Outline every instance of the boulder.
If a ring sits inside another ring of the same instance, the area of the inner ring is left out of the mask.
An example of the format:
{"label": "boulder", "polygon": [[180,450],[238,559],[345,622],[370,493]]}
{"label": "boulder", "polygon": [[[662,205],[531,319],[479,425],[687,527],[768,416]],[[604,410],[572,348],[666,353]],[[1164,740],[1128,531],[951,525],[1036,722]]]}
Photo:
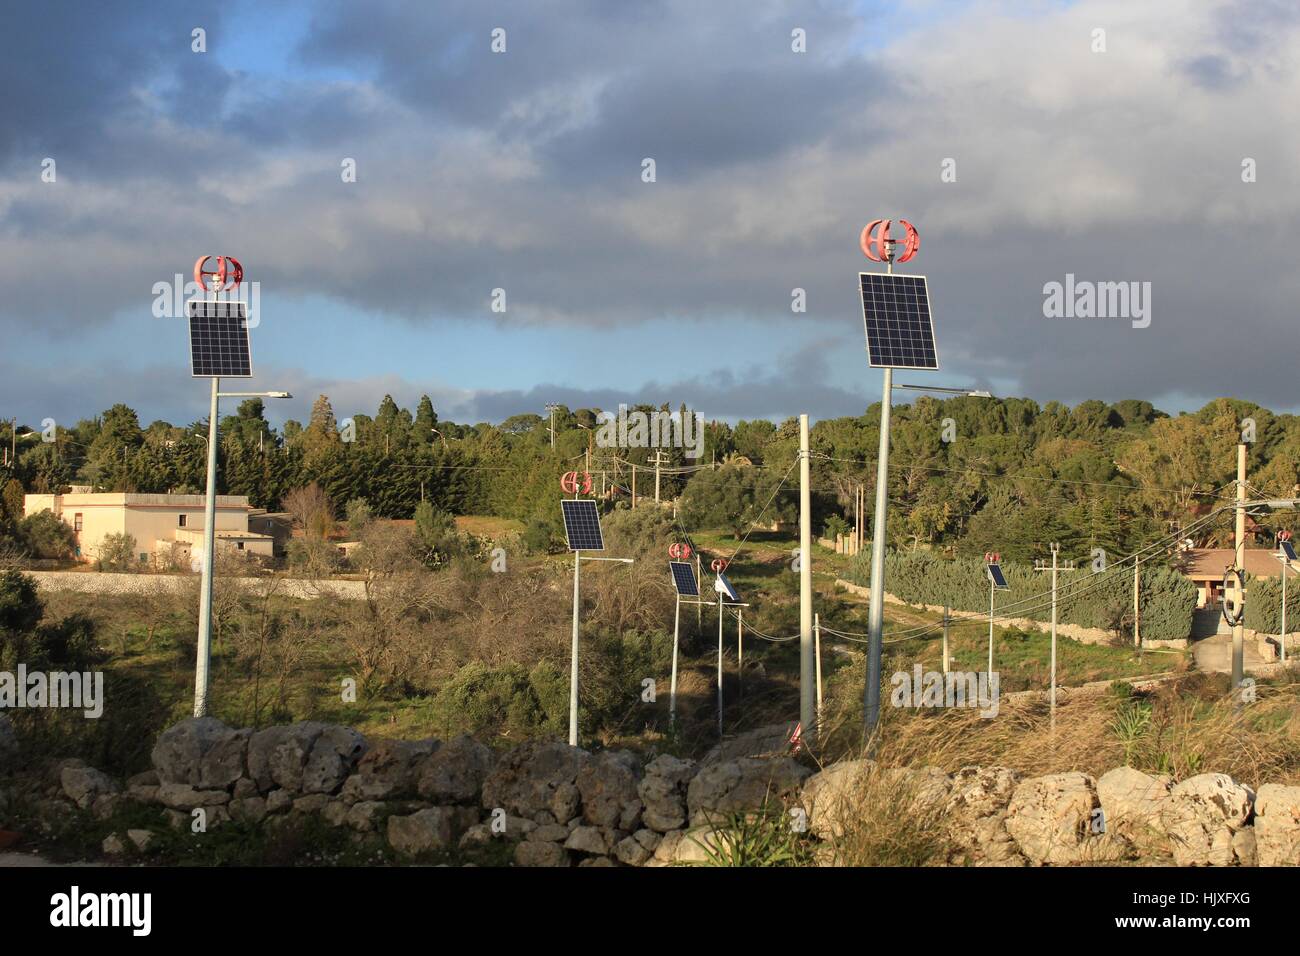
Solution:
{"label": "boulder", "polygon": [[335,793],[355,767],[366,750],[366,740],[361,734],[347,727],[328,725],[317,736],[302,769],[301,788],[304,793]]}
{"label": "boulder", "polygon": [[653,857],[653,849],[649,849],[631,835],[619,841],[614,848],[614,856],[621,862],[630,866],[641,866]]}
{"label": "boulder", "polygon": [[212,716],[186,719],[170,727],[159,736],[152,752],[152,762],[161,782],[185,784],[201,789],[215,789],[227,787],[244,775],[251,731],[244,729],[234,730]]}
{"label": "boulder", "polygon": [[543,812],[550,813],[554,821],[567,821],[577,814],[582,799],[575,783],[579,773],[590,757],[587,752],[558,742],[532,741],[516,747],[504,756],[483,782],[481,803],[488,811],[500,807],[512,814],[532,818]]}
{"label": "boulder", "polygon": [[570,865],[570,860],[566,851],[559,843],[539,841],[523,841],[516,846],[514,859],[517,866],[526,867],[565,867]]}
{"label": "boulder", "polygon": [[248,776],[256,783],[259,792],[265,793],[278,787],[295,794],[303,791],[303,771],[316,741],[327,728],[325,724],[317,722],[300,722],[292,725],[279,725],[254,733],[249,740],[247,755]]}
{"label": "boulder", "polygon": [[233,819],[251,823],[260,823],[268,816],[267,800],[260,796],[252,796],[232,800],[228,806]]}
{"label": "boulder", "polygon": [[953,775],[945,811],[950,823],[954,841],[959,849],[958,862],[1004,865],[1022,862],[1015,843],[1005,827],[1006,812],[1019,778],[1015,770],[999,767],[965,767]]}
{"label": "boulder", "polygon": [[387,822],[387,841],[399,853],[410,855],[440,850],[451,846],[456,835],[455,828],[456,816],[452,807],[432,807],[407,816],[390,816]]}
{"label": "boulder", "polygon": [[376,829],[381,815],[386,808],[386,803],[374,801],[361,801],[351,806],[347,813],[346,823],[355,830],[363,832]]}
{"label": "boulder", "polygon": [[1083,773],[1067,772],[1026,779],[1017,786],[1009,803],[1005,826],[1025,857],[1034,863],[1067,864],[1090,858],[1087,844],[1093,842],[1092,823],[1093,809],[1098,806],[1093,778]]}
{"label": "boulder", "polygon": [[1274,784],[1266,784],[1260,787],[1254,803],[1254,832],[1258,857],[1258,866],[1300,866],[1300,787]]}
{"label": "boulder", "polygon": [[111,834],[102,841],[101,847],[103,854],[111,856],[120,856],[126,852],[126,848],[122,839],[116,834]]}
{"label": "boulder", "polygon": [[1168,797],[1172,788],[1172,780],[1168,775],[1152,776],[1130,767],[1114,768],[1097,780],[1097,793],[1103,813],[1106,833],[1122,838],[1139,849],[1146,849],[1164,842],[1164,833],[1160,818],[1162,804]]}
{"label": "boulder", "polygon": [[72,765],[61,769],[60,782],[64,794],[82,809],[88,809],[99,796],[118,793],[120,787],[107,775],[93,767]]}
{"label": "boulder", "polygon": [[609,852],[610,846],[600,828],[592,826],[579,826],[569,833],[564,845],[565,849],[593,855],[604,855]]}
{"label": "boulder", "polygon": [[638,786],[638,795],[643,804],[642,821],[646,827],[662,833],[681,828],[687,821],[686,799],[688,786],[697,769],[694,761],[681,759],[668,755],[661,755],[653,760],[646,766],[644,775]]}
{"label": "boulder", "polygon": [[346,824],[350,809],[348,805],[339,799],[330,799],[321,810],[321,817],[329,826],[338,827]]}
{"label": "boulder", "polygon": [[343,785],[342,795],[349,803],[412,798],[416,796],[417,782],[423,762],[440,748],[437,740],[428,739],[420,741],[382,740],[374,742],[357,763],[355,771]]}
{"label": "boulder", "polygon": [[330,797],[325,794],[316,793],[302,796],[293,801],[293,811],[298,814],[309,815],[322,812],[330,802]]}
{"label": "boulder", "polygon": [[865,782],[874,765],[873,761],[863,759],[843,761],[829,766],[809,778],[801,792],[801,803],[808,814],[809,829],[821,839],[838,839],[845,835],[844,822],[853,818]]}
{"label": "boulder", "polygon": [[[1234,834],[1232,842],[1233,854],[1239,866],[1258,866],[1258,850],[1256,828],[1248,826],[1241,829]],[[1291,863],[1293,866],[1296,861],[1293,856]]]}
{"label": "boulder", "polygon": [[769,725],[739,734],[724,740],[710,749],[700,761],[701,767],[728,762],[747,757],[776,757],[790,755],[792,748],[790,739],[797,725],[793,723]]}
{"label": "boulder", "polygon": [[586,762],[577,775],[575,783],[581,796],[583,820],[590,825],[600,827],[615,827],[631,831],[641,819],[642,803],[638,790],[642,767],[634,754],[626,751],[605,751]]}
{"label": "boulder", "polygon": [[1233,836],[1245,825],[1251,814],[1254,795],[1250,789],[1236,783],[1227,774],[1205,773],[1190,778],[1173,787],[1168,798],[1161,804],[1160,823],[1169,838],[1176,866],[1205,865],[1231,866],[1237,860],[1233,848]]}
{"label": "boulder", "polygon": [[277,814],[288,810],[292,807],[293,801],[292,795],[289,791],[282,789],[275,789],[266,795],[266,807],[268,814]]}
{"label": "boulder", "polygon": [[149,847],[155,838],[155,833],[147,829],[139,829],[133,828],[126,831],[127,837],[140,853],[147,852]]}
{"label": "boulder", "polygon": [[230,799],[230,794],[223,790],[198,790],[186,784],[167,782],[158,787],[157,800],[171,809],[189,811],[199,807],[212,807],[226,804]]}
{"label": "boulder", "polygon": [[771,759],[746,757],[703,767],[694,777],[688,786],[687,799],[690,820],[693,826],[705,825],[727,814],[757,810],[769,803],[779,803],[797,793],[804,780],[811,775],[811,771],[791,758],[783,757]]}
{"label": "boulder", "polygon": [[478,804],[483,784],[493,766],[493,756],[490,749],[467,735],[462,735],[450,740],[424,761],[417,783],[418,794],[424,799],[440,804],[455,803]]}
{"label": "boulder", "polygon": [[565,842],[573,831],[568,826],[558,824],[535,825],[533,830],[525,835],[525,839],[547,842]]}

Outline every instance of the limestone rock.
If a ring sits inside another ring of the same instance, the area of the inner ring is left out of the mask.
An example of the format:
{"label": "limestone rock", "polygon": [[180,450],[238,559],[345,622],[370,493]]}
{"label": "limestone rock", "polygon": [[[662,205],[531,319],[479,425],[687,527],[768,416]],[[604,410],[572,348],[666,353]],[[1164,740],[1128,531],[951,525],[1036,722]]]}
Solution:
{"label": "limestone rock", "polygon": [[1163,842],[1164,834],[1160,818],[1162,804],[1168,797],[1172,788],[1172,780],[1168,775],[1152,776],[1130,767],[1114,768],[1097,780],[1097,791],[1104,818],[1106,832],[1124,839],[1139,849],[1151,848]]}
{"label": "limestone rock", "polygon": [[265,793],[277,787],[295,793],[303,792],[303,772],[314,745],[328,725],[317,722],[300,722],[295,724],[274,726],[253,734],[249,740],[247,762],[248,775],[257,785],[259,792]]}
{"label": "limestone rock", "polygon": [[[1258,855],[1257,834],[1255,828],[1247,826],[1239,830],[1233,835],[1232,844],[1233,854],[1239,866],[1258,866]],[[1294,865],[1295,858],[1291,864]]]}
{"label": "limestone rock", "polygon": [[453,816],[448,808],[434,807],[406,816],[390,816],[387,822],[387,838],[390,845],[400,853],[412,855],[442,849],[450,846],[453,840]]}
{"label": "limestone rock", "polygon": [[232,800],[229,806],[232,819],[252,823],[259,823],[267,817],[268,812],[266,799],[256,795]]}
{"label": "limestone rock", "polygon": [[564,844],[564,848],[594,855],[604,855],[608,853],[610,848],[600,828],[589,826],[579,826],[569,834]]}
{"label": "limestone rock", "polygon": [[1084,773],[1070,772],[1026,779],[1017,786],[1009,804],[1005,827],[1026,858],[1035,863],[1068,864],[1088,858],[1086,845],[1092,838],[1092,810],[1098,805],[1094,779]]}
{"label": "limestone rock", "polygon": [[515,849],[515,864],[522,867],[565,867],[570,865],[570,859],[564,848],[559,843],[538,841],[525,841],[518,844]]}
{"label": "limestone rock", "polygon": [[360,801],[347,810],[346,823],[355,830],[363,832],[374,830],[378,824],[381,815],[386,808],[386,803],[375,801]]}
{"label": "limestone rock", "polygon": [[266,799],[266,808],[268,814],[277,814],[288,810],[292,807],[293,801],[292,795],[289,791],[282,789],[276,789],[268,793]]}
{"label": "limestone rock", "polygon": [[342,792],[344,799],[350,802],[413,798],[416,794],[417,781],[422,762],[439,748],[439,741],[430,739],[419,741],[381,740],[374,742],[357,764],[355,771],[343,785]]}
{"label": "limestone rock", "polygon": [[491,750],[467,735],[462,735],[450,740],[424,761],[418,779],[417,790],[422,798],[439,804],[454,803],[477,804],[484,781],[492,769],[494,761]]}
{"label": "limestone rock", "polygon": [[367,742],[361,734],[347,727],[328,725],[321,732],[314,742],[302,770],[302,783],[301,788],[304,793],[336,793],[366,751]]}
{"label": "limestone rock", "polygon": [[571,831],[568,827],[558,824],[547,824],[538,826],[526,835],[525,839],[549,842],[564,842],[569,839]]}
{"label": "limestone rock", "polygon": [[619,841],[614,848],[614,855],[621,862],[630,866],[641,866],[653,857],[653,849],[647,849],[641,842],[630,836]]}
{"label": "limestone rock", "polygon": [[709,750],[700,762],[701,767],[728,762],[747,757],[777,757],[789,755],[791,751],[790,739],[796,727],[795,723],[769,725],[739,734],[724,740]]}
{"label": "limestone rock", "polygon": [[1204,865],[1228,866],[1234,864],[1233,835],[1245,825],[1251,814],[1254,795],[1250,789],[1236,783],[1226,774],[1208,773],[1192,777],[1174,786],[1169,797],[1161,804],[1160,821],[1170,840],[1176,866]]}
{"label": "limestone rock", "polygon": [[1005,825],[1006,811],[1019,778],[1015,771],[999,767],[964,767],[954,774],[945,810],[951,826],[954,840],[959,848],[964,861],[976,864],[984,863],[1007,864],[1019,858],[1018,850]]}
{"label": "limestone rock", "polygon": [[111,856],[120,856],[126,852],[126,848],[121,838],[116,834],[111,834],[102,841],[101,847],[103,854]]}
{"label": "limestone rock", "polygon": [[687,802],[692,826],[701,826],[729,813],[753,811],[772,801],[779,803],[786,797],[797,793],[801,785],[812,772],[791,758],[780,757],[775,759],[743,758],[703,767],[693,778],[688,787]]}
{"label": "limestone rock", "polygon": [[862,795],[861,791],[867,776],[875,765],[873,761],[863,759],[843,761],[829,766],[809,778],[801,791],[802,805],[809,815],[809,829],[821,839],[837,839],[845,836],[844,821],[851,818]]}
{"label": "limestone rock", "polygon": [[515,748],[504,756],[484,781],[482,789],[482,805],[489,810],[502,806],[508,813],[531,818],[544,811],[549,812],[556,821],[567,821],[576,815],[580,804],[580,794],[576,785],[577,776],[591,756],[585,751],[557,742],[532,741]]}
{"label": "limestone rock", "polygon": [[1253,828],[1258,852],[1258,866],[1300,866],[1300,787],[1274,784],[1266,784],[1260,787],[1254,806],[1255,819]]}
{"label": "limestone rock", "polygon": [[157,799],[164,805],[173,809],[190,811],[198,807],[211,807],[225,804],[230,800],[230,796],[225,790],[198,790],[186,784],[168,782],[161,785],[158,789]]}
{"label": "limestone rock", "polygon": [[251,731],[244,729],[235,731],[214,717],[186,719],[170,727],[159,736],[152,752],[152,762],[161,783],[185,783],[198,789],[217,789],[227,787],[244,774]]}
{"label": "limestone rock", "polygon": [[583,766],[576,777],[576,784],[582,800],[583,820],[590,825],[601,827],[618,827],[630,831],[641,819],[642,803],[638,790],[641,771],[639,762],[632,753],[624,751],[606,751],[594,757]]}
{"label": "limestone rock", "polygon": [[126,830],[126,836],[136,848],[139,852],[147,852],[149,847],[155,839],[155,833],[147,829],[138,829],[135,828]]}
{"label": "limestone rock", "polygon": [[638,786],[638,794],[644,805],[642,812],[642,821],[646,827],[662,833],[681,828],[687,821],[686,800],[688,786],[697,769],[693,761],[680,759],[669,755],[661,755],[650,762],[645,769],[645,774]]}
{"label": "limestone rock", "polygon": [[109,776],[98,770],[88,766],[66,766],[61,770],[60,779],[63,793],[82,809],[88,809],[98,796],[118,793],[119,787]]}

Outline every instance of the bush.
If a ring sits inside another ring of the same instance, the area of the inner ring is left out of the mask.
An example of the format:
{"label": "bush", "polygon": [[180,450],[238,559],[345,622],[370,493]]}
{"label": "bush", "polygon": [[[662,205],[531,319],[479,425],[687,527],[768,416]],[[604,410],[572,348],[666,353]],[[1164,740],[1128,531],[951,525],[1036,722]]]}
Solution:
{"label": "bush", "polygon": [[[1244,626],[1258,632],[1275,635],[1281,632],[1281,579],[1250,577],[1247,581],[1247,594],[1245,602]],[[1287,584],[1287,630],[1293,633],[1300,630],[1300,578],[1289,572]]]}
{"label": "bush", "polygon": [[[989,585],[983,560],[972,558],[944,558],[929,552],[893,552],[886,559],[886,590],[909,604],[948,605],[954,610],[988,613]],[[1132,574],[1114,570],[1099,581],[1089,569],[1082,569],[1058,574],[1058,622],[1115,631],[1131,624]],[[1197,592],[1191,580],[1172,570],[1149,565],[1142,569],[1140,592],[1143,637],[1150,640],[1184,639],[1189,635]],[[1012,592],[999,594],[995,601],[995,615],[999,606],[1008,608],[1004,616],[1050,621],[1050,581],[1025,565],[1002,563]],[[852,565],[851,580],[864,585],[869,581],[870,556],[860,556]]]}
{"label": "bush", "polygon": [[32,556],[39,559],[62,559],[70,557],[75,553],[76,545],[75,533],[71,527],[47,509],[27,517],[19,524],[18,533],[20,539]]}
{"label": "bush", "polygon": [[[478,660],[463,666],[437,694],[432,705],[436,722],[449,734],[460,732],[476,734],[505,734],[519,739],[556,732],[562,725],[568,711],[562,709],[556,713],[549,713],[543,706],[539,689],[551,702],[556,698],[553,673],[533,668],[543,686],[537,689],[533,686],[530,672],[519,664],[508,664],[492,669]],[[563,708],[567,708],[567,686],[564,692]]]}
{"label": "bush", "polygon": [[99,548],[97,566],[100,571],[128,571],[138,568],[136,551],[137,543],[134,537],[126,533],[112,533],[104,537]]}

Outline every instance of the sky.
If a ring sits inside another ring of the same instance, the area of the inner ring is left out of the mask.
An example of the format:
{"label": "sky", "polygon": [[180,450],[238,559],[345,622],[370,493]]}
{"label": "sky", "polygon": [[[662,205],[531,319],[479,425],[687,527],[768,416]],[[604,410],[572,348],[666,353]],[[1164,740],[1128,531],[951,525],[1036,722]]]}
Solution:
{"label": "sky", "polygon": [[[339,418],[373,412],[386,392],[410,408],[427,392],[442,419],[493,422],[559,401],[573,407],[686,402],[711,419],[855,416],[881,397],[881,371],[867,367],[857,273],[881,269],[859,250],[860,230],[873,218],[907,218],[921,234],[921,252],[897,271],[928,276],[941,369],[898,374],[898,382],[984,389],[1046,401],[1145,399],[1172,413],[1226,394],[1294,412],[1300,129],[1300,6],[1286,0],[1098,0],[1094,2],[855,2],[851,0],[577,0],[106,4],[51,1],[15,9],[0,37],[0,417],[71,424],[118,402],[180,425],[206,415],[207,384],[190,376],[185,320],[154,315],[155,285],[188,276],[200,254],[234,254],[260,289],[252,380],[226,380],[226,390],[290,390],[294,399],[268,403],[268,418],[304,420],[316,395],[328,394]],[[1074,282],[1137,283],[1146,318],[1048,315],[1046,286]]]}

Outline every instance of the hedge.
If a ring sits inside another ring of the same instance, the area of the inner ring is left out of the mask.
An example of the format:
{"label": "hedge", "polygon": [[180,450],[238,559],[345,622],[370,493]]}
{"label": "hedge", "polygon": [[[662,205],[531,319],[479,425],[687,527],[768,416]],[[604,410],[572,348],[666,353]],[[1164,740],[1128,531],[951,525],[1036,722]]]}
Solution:
{"label": "hedge", "polygon": [[[886,555],[886,591],[910,604],[946,605],[957,611],[988,613],[989,585],[983,560],[972,558],[945,558],[929,552],[896,552]],[[1100,584],[1090,569],[1058,572],[1058,622],[1108,630],[1132,629],[1132,572],[1111,571]],[[1141,633],[1146,640],[1186,639],[1189,635],[1198,592],[1191,580],[1170,569],[1148,565],[1143,567],[1140,582]],[[1030,566],[1013,563],[1002,564],[1011,592],[998,592],[994,602],[995,615],[1050,622],[1050,575],[1034,571]],[[849,579],[858,584],[869,584],[870,557],[865,554],[854,560]],[[1005,614],[999,614],[999,607],[1007,607]]]}
{"label": "hedge", "polygon": [[[1279,634],[1281,627],[1281,577],[1248,577],[1246,588],[1244,627],[1266,634]],[[1300,630],[1300,577],[1290,572],[1287,584],[1287,629],[1292,633]]]}

